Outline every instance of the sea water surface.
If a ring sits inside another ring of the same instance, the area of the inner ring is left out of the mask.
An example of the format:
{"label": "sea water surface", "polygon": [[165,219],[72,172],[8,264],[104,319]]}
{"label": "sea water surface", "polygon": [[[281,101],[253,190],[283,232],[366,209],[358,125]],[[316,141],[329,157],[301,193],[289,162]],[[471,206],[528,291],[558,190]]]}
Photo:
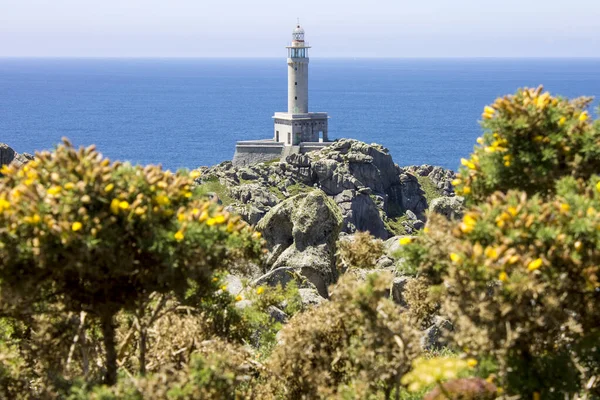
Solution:
{"label": "sea water surface", "polygon": [[[287,67],[285,58],[261,59],[0,59],[0,142],[5,142],[21,153],[53,148],[65,136],[77,145],[96,144],[99,150],[110,158],[144,164],[157,162],[170,169],[212,165],[232,158],[236,141],[273,137],[272,114],[287,109]],[[431,164],[456,169],[461,158],[468,155],[481,131],[478,123],[483,107],[499,96],[512,93],[519,87],[544,85],[551,92],[570,97],[600,95],[600,59],[316,59],[310,61],[310,111],[324,111],[330,114],[329,137],[334,138],[352,138],[386,145],[398,165]]]}

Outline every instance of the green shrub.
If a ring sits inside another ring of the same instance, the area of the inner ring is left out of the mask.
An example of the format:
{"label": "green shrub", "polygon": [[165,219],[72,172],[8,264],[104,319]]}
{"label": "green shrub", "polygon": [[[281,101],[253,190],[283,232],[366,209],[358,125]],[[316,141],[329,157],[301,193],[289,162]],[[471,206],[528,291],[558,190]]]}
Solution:
{"label": "green shrub", "polygon": [[[599,266],[600,262],[600,186],[596,177],[588,183],[578,182],[573,178],[563,178],[556,186],[557,195],[544,200],[538,194],[530,198],[523,192],[496,193],[478,207],[472,207],[448,235],[449,239],[433,241],[426,237],[420,238],[413,245],[411,262],[422,262],[424,277],[432,273],[434,282],[443,277],[443,310],[454,324],[454,341],[467,352],[477,355],[491,354],[499,359],[501,376],[509,392],[530,396],[537,391],[545,398],[562,398],[565,393],[577,393],[600,368],[597,341],[600,336],[598,317],[600,302]],[[432,225],[428,230],[440,238],[442,229]],[[590,390],[596,394],[599,388],[596,383]],[[435,243],[429,255],[425,250]]]}
{"label": "green shrub", "polygon": [[76,150],[66,141],[54,151],[37,154],[35,160],[18,169],[11,167],[2,168],[4,176],[0,181],[0,286],[3,309],[16,315],[50,301],[63,303],[66,310],[78,313],[84,310],[100,323],[105,349],[106,384],[114,383],[116,377],[115,325],[114,316],[121,310],[133,310],[153,292],[172,292],[183,298],[192,281],[201,289],[210,289],[213,271],[259,255],[261,245],[247,225],[211,203],[193,198],[191,191],[193,179],[185,173],[172,174],[157,167],[135,167],[111,162],[100,155],[93,147]]}
{"label": "green shrub", "polygon": [[367,398],[378,393],[388,398],[394,388],[398,389],[400,377],[410,368],[410,363],[420,349],[415,331],[408,324],[401,307],[392,302],[388,297],[391,275],[385,274],[371,274],[363,284],[348,275],[343,276],[332,291],[330,301],[296,316],[281,330],[281,341],[273,352],[269,365],[286,394],[285,398],[304,399],[329,398],[349,398],[348,393],[355,393],[356,398]]}
{"label": "green shrub", "polygon": [[598,123],[593,124],[586,109],[592,101],[589,97],[572,100],[551,96],[540,87],[536,89],[521,89],[516,94],[497,99],[492,105],[485,107],[482,124],[485,132],[470,159],[463,159],[461,169],[455,184],[458,194],[463,194],[468,201],[484,201],[486,197],[497,191],[506,192],[511,189],[524,191],[530,195],[539,193],[545,196],[553,192],[557,180],[565,176],[587,179],[593,174],[600,171],[600,127]]}

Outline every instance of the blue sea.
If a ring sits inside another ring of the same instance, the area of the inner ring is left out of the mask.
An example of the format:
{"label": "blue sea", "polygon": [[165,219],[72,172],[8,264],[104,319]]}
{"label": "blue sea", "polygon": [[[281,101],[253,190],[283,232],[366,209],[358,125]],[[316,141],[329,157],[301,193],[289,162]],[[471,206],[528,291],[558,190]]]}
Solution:
{"label": "blue sea", "polygon": [[[52,148],[65,136],[77,145],[96,144],[101,152],[112,159],[144,164],[159,163],[168,169],[193,168],[202,165],[211,165],[233,158],[235,141],[272,137],[272,112],[287,110],[287,67],[285,58],[261,59],[12,59],[0,59],[0,142],[7,143],[20,153]],[[600,59],[312,59],[310,66],[310,111],[327,111],[330,115],[330,138],[352,138],[386,145],[398,165],[431,164],[456,169],[461,158],[468,155],[481,131],[478,122],[484,105],[492,102],[496,97],[513,92],[519,87],[544,85],[550,92],[570,97],[600,95]]]}

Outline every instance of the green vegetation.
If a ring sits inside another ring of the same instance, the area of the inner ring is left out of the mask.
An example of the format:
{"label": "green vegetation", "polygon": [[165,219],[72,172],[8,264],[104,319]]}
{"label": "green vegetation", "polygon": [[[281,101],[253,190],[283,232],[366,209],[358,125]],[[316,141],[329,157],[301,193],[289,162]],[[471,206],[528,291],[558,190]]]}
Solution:
{"label": "green vegetation", "polygon": [[313,188],[308,186],[301,183],[297,183],[286,187],[286,191],[288,192],[290,196],[294,196],[303,193],[307,193],[313,190]]}
{"label": "green vegetation", "polygon": [[384,220],[384,225],[386,229],[394,234],[394,235],[398,236],[407,235],[406,230],[402,223],[408,221],[408,217],[405,215],[393,218],[388,218]]}
{"label": "green vegetation", "polygon": [[429,177],[416,175],[416,177],[423,191],[424,191],[427,204],[431,204],[431,201],[443,195],[440,192]]}
{"label": "green vegetation", "polygon": [[348,268],[358,268],[373,269],[377,261],[384,253],[383,241],[375,238],[368,232],[357,232],[351,240],[341,240],[337,242],[338,252],[337,256],[338,269],[344,270]]}
{"label": "green vegetation", "polygon": [[212,193],[216,194],[218,198],[222,203],[225,206],[229,205],[234,203],[235,201],[230,195],[228,188],[224,185],[220,183],[217,177],[210,177],[207,179],[203,179],[201,184],[195,189],[194,194],[198,196],[203,196],[205,197]]}
{"label": "green vegetation", "polygon": [[[398,282],[391,273],[343,274],[347,268],[373,268],[384,244],[367,234],[358,234],[353,241],[339,240],[340,277],[319,305],[308,306],[309,280],[293,280],[282,286],[243,286],[240,292],[227,288],[228,273],[261,264],[264,252],[260,234],[204,196],[214,191],[226,205],[232,200],[216,178],[206,179],[192,195],[193,177],[184,172],[173,174],[156,167],[134,167],[105,160],[92,148],[77,150],[67,143],[19,168],[3,166],[0,179],[0,399],[6,399],[329,399],[600,399],[600,179],[600,122],[589,120],[587,99],[569,100],[551,96],[540,89],[523,89],[484,108],[484,134],[470,159],[464,161],[456,186],[467,198],[467,211],[459,222],[431,214],[423,234],[400,240],[401,273],[413,275],[403,282],[404,307],[391,301]],[[450,321],[453,330],[439,329],[448,347],[424,352],[420,343],[426,330],[443,321]],[[388,226],[400,232],[401,210],[391,210]],[[431,181],[419,179],[429,202],[436,193]],[[288,188],[290,195],[313,190],[299,183]]]}
{"label": "green vegetation", "polygon": [[[578,395],[599,396],[600,388],[596,382],[600,369],[598,306],[600,302],[599,260],[600,256],[600,178],[595,175],[600,136],[598,123],[591,123],[584,107],[589,100],[570,101],[552,97],[540,89],[526,89],[499,100],[485,109],[483,126],[489,130],[461,171],[459,187],[469,200],[470,206],[461,222],[451,223],[440,217],[430,219],[428,233],[404,248],[403,255],[432,287],[424,298],[431,303],[439,302],[440,312],[454,323],[453,342],[467,353],[477,357],[493,358],[498,364],[498,379],[507,394],[531,398],[558,399]],[[438,312],[433,309],[422,314]]]}

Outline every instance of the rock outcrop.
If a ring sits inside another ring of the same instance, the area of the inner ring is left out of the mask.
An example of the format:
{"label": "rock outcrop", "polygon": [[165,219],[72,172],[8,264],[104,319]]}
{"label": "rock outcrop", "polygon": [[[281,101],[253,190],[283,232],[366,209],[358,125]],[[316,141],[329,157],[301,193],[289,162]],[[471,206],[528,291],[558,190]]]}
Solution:
{"label": "rock outcrop", "polygon": [[27,153],[20,154],[16,152],[16,151],[6,144],[0,142],[0,165],[8,165],[12,164],[13,165],[20,166],[24,164],[33,159],[33,156]]}
{"label": "rock outcrop", "polygon": [[269,252],[267,259],[267,264],[270,269],[266,276],[259,278],[258,283],[274,284],[278,282],[285,284],[288,278],[297,275],[305,279],[313,285],[323,297],[327,297],[327,287],[337,280],[337,271],[335,265],[335,246],[342,224],[342,218],[336,204],[322,191],[317,189],[305,194],[300,194],[284,201],[272,208],[258,224],[256,228],[261,232],[266,241]]}
{"label": "rock outcrop", "polygon": [[[388,150],[382,146],[348,139],[342,139],[321,150],[304,154],[292,154],[283,162],[262,163],[237,168],[229,161],[210,168],[201,168],[203,179],[218,179],[220,183],[229,189],[231,196],[235,201],[228,209],[241,215],[248,222],[255,225],[277,204],[298,194],[318,188],[337,204],[343,220],[342,231],[348,233],[359,231],[368,231],[375,236],[384,239],[399,233],[398,228],[405,233],[411,233],[422,228],[426,219],[425,213],[429,206],[421,183],[421,179],[428,179],[437,196],[454,195],[451,184],[454,173],[439,167],[425,166],[400,168],[394,163]],[[393,223],[400,218],[403,222]]]}
{"label": "rock outcrop", "polygon": [[435,199],[431,202],[429,210],[436,213],[440,214],[444,216],[449,220],[458,219],[462,219],[464,212],[464,198],[460,196],[456,196],[452,197],[442,197]]}

